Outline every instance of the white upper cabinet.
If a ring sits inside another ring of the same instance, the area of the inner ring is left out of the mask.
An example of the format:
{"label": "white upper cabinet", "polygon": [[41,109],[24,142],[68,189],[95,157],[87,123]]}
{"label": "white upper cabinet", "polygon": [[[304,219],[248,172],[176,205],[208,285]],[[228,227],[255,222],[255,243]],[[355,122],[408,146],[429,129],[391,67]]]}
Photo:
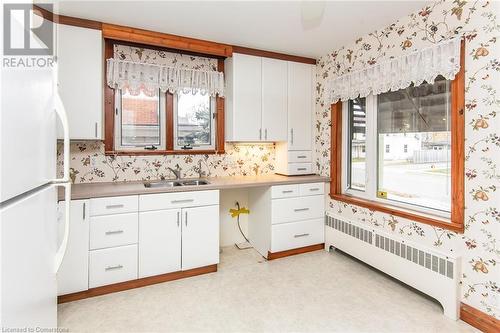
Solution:
{"label": "white upper cabinet", "polygon": [[[70,139],[81,140],[101,140],[103,136],[102,131],[103,115],[103,45],[102,34],[100,30],[57,24],[57,52],[58,74],[58,89],[68,116]],[[62,133],[60,129],[58,136],[62,139]]]}
{"label": "white upper cabinet", "polygon": [[312,150],[312,127],[313,105],[313,73],[314,65],[292,62],[288,62],[288,150]]}
{"label": "white upper cabinet", "polygon": [[262,59],[258,57],[234,53],[232,58],[226,60],[226,71],[227,91],[225,100],[226,104],[226,141],[260,141],[262,136],[262,130],[261,126],[262,94],[261,88],[262,82],[262,73],[261,69]]}
{"label": "white upper cabinet", "polygon": [[281,60],[266,58],[262,58],[262,140],[267,141],[287,141],[287,62]]}
{"label": "white upper cabinet", "polygon": [[226,117],[226,141],[251,141],[255,142],[264,141],[288,143],[287,150],[312,150],[313,78],[314,65],[292,62],[275,59],[233,53],[233,57],[226,59],[225,68],[227,90],[225,99],[226,105],[225,113]]}

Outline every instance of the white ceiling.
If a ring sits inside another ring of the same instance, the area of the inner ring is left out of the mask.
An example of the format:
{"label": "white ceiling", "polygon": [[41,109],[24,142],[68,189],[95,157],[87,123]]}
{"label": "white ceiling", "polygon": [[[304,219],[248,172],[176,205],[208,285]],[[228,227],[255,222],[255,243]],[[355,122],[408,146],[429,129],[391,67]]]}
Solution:
{"label": "white ceiling", "polygon": [[352,42],[357,38],[374,30],[382,28],[422,7],[430,1],[321,1],[317,2],[301,1],[140,1],[59,1],[59,14],[67,15],[106,22],[224,43],[290,54],[317,58],[332,50]]}

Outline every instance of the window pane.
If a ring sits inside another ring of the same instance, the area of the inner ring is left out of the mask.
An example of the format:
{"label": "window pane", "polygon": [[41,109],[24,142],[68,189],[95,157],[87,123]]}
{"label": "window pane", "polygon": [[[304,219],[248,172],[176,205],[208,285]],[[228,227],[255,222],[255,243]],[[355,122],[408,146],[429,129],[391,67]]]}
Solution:
{"label": "window pane", "polygon": [[349,131],[349,139],[348,156],[350,156],[348,171],[348,188],[364,191],[366,186],[366,163],[365,159],[366,131],[366,98],[358,98],[349,101],[348,107]]}
{"label": "window pane", "polygon": [[377,121],[378,139],[378,158],[379,176],[378,183],[379,197],[446,211],[450,211],[451,200],[450,193],[450,184],[451,180],[450,167],[451,136],[450,127],[450,83],[440,76],[433,84],[425,83],[416,87],[412,86],[398,91],[380,94],[377,101],[378,107]]}
{"label": "window pane", "polygon": [[121,146],[149,146],[151,145],[160,146],[160,122],[159,95],[150,97],[146,95],[142,92],[136,96],[131,95],[128,91],[121,91]]}
{"label": "window pane", "polygon": [[202,95],[198,93],[194,95],[190,92],[186,93],[179,92],[177,95],[177,113],[176,117],[177,123],[177,139],[176,137],[177,146],[181,147],[186,146],[210,146],[213,144],[212,139],[212,120],[211,99],[209,95]]}

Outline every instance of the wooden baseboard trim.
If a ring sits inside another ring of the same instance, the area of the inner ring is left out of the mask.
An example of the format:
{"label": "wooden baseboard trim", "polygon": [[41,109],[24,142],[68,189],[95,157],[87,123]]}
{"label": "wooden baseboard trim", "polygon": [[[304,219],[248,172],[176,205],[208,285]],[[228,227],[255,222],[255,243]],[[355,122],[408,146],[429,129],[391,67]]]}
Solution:
{"label": "wooden baseboard trim", "polygon": [[268,252],[268,256],[267,258],[268,260],[272,260],[289,256],[305,253],[324,249],[324,243],[320,243],[322,244],[318,244],[299,248],[284,251],[272,253],[273,252]]}
{"label": "wooden baseboard trim", "polygon": [[59,296],[58,297],[58,303],[64,303],[83,299],[107,294],[146,286],[159,283],[195,276],[215,272],[217,271],[217,264],[211,265],[188,270],[169,273],[118,283],[89,289],[85,291]]}
{"label": "wooden baseboard trim", "polygon": [[488,333],[496,333],[500,332],[500,320],[468,305],[461,302],[460,313],[460,319],[483,332]]}

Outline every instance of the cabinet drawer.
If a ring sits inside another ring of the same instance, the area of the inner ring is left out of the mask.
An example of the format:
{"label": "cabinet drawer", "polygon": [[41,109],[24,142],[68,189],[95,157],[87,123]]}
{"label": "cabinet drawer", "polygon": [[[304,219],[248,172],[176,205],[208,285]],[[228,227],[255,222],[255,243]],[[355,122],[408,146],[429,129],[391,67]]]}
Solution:
{"label": "cabinet drawer", "polygon": [[276,224],[296,221],[317,218],[323,218],[324,214],[324,195],[314,195],[316,196],[297,197],[293,198],[279,199],[272,200],[272,224]]}
{"label": "cabinet drawer", "polygon": [[189,192],[167,193],[157,194],[139,195],[139,205],[140,211],[145,211],[165,209],[172,209],[176,208],[200,206],[215,205],[219,204],[219,190],[210,190],[206,191],[193,191]]}
{"label": "cabinet drawer", "polygon": [[312,152],[310,151],[288,151],[288,162],[291,163],[295,163],[312,162]]}
{"label": "cabinet drawer", "polygon": [[89,258],[89,288],[93,288],[105,285],[126,281],[137,279],[137,245],[130,245],[119,247],[90,251]]}
{"label": "cabinet drawer", "polygon": [[138,195],[132,196],[110,197],[103,198],[99,198],[91,199],[90,204],[90,216],[105,215],[123,213],[134,212],[138,212]]}
{"label": "cabinet drawer", "polygon": [[299,175],[312,174],[312,163],[289,163],[288,166],[288,175]]}
{"label": "cabinet drawer", "polygon": [[299,187],[299,193],[301,196],[305,196],[314,195],[324,194],[324,183],[309,183],[307,184],[300,184]]}
{"label": "cabinet drawer", "polygon": [[138,213],[131,213],[127,214],[122,214],[91,217],[90,222],[90,249],[97,249],[125,245],[137,243],[138,235]]}
{"label": "cabinet drawer", "polygon": [[271,252],[278,252],[312,245],[324,243],[324,221],[322,217],[318,219],[310,220],[274,225],[272,226],[271,247]]}
{"label": "cabinet drawer", "polygon": [[295,197],[299,195],[299,189],[298,184],[294,184],[290,185],[283,185],[273,186],[271,190],[271,195],[273,199],[276,198],[282,198]]}

